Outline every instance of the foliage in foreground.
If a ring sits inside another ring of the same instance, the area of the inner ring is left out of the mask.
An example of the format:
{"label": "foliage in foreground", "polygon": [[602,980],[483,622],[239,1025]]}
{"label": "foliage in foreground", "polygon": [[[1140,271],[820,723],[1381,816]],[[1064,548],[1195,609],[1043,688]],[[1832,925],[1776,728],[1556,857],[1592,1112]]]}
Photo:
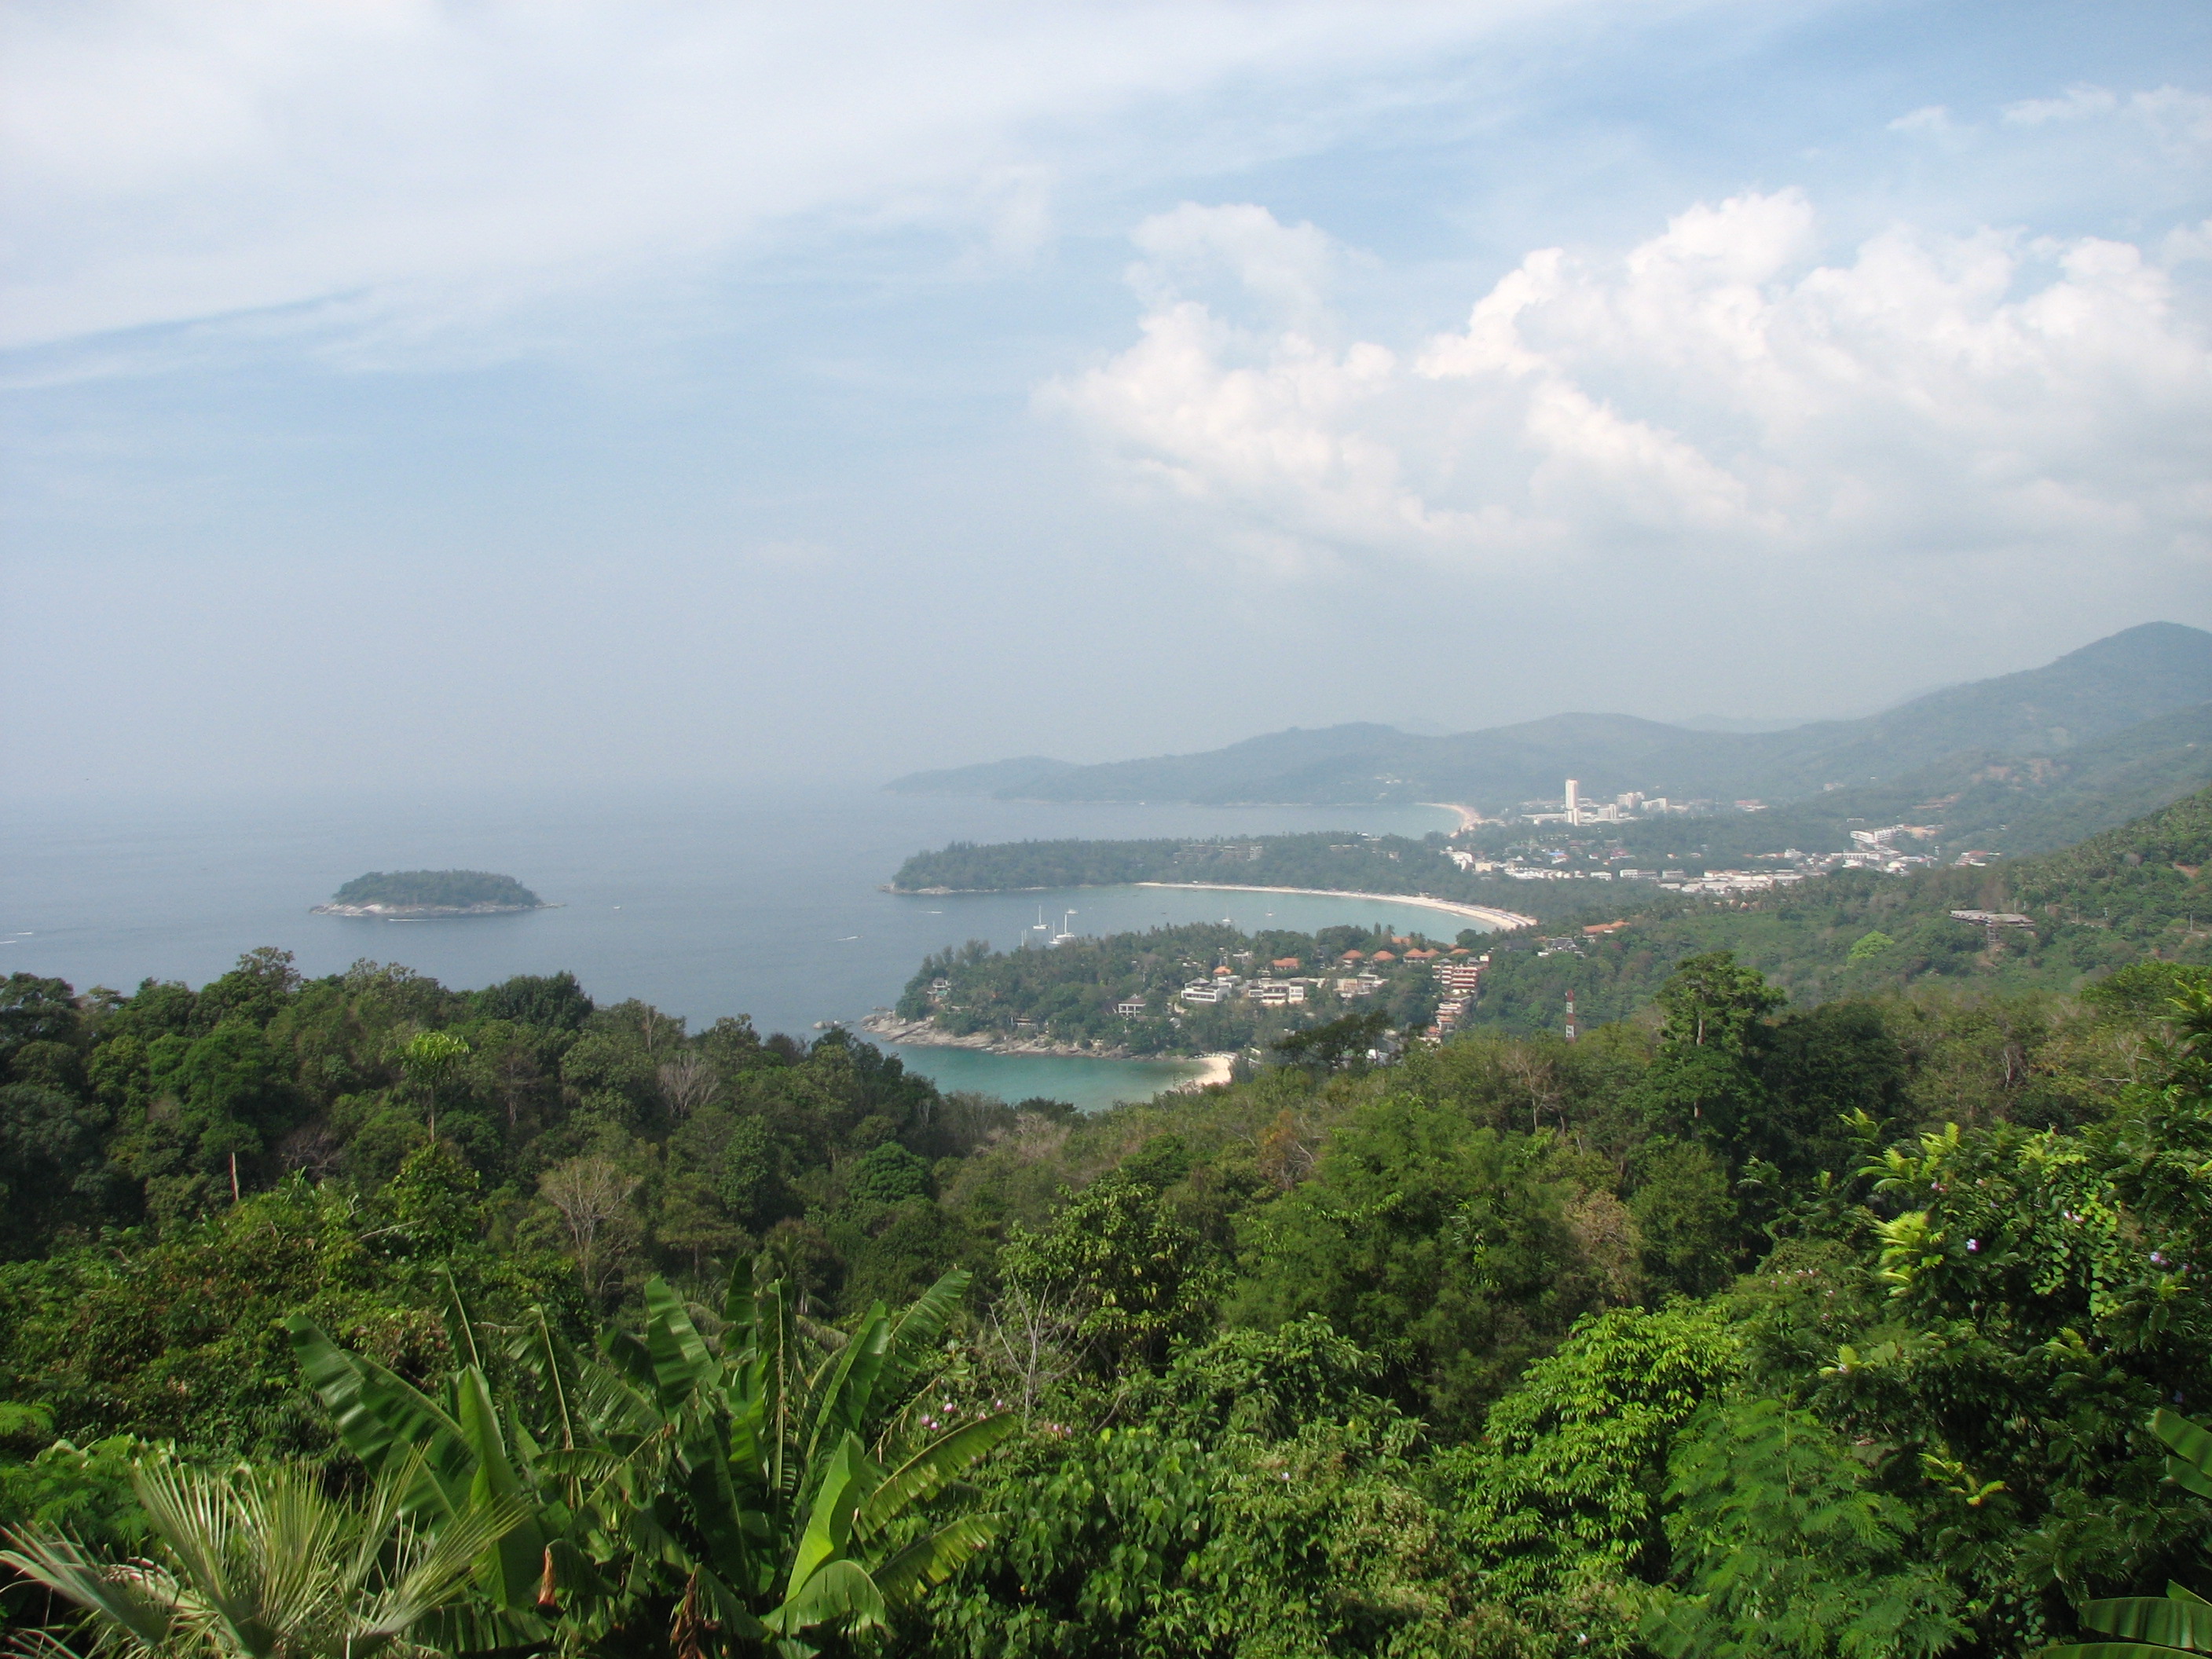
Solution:
{"label": "foliage in foreground", "polygon": [[[641,1004],[599,1010],[561,976],[459,994],[386,968],[303,985],[271,954],[198,991],[155,985],[114,1000],[14,981],[0,1022],[9,1130],[46,1163],[18,1191],[0,1283],[0,1494],[46,1548],[67,1528],[86,1559],[170,1559],[149,1480],[291,1481],[369,1528],[389,1488],[417,1540],[496,1514],[454,1596],[389,1638],[453,1652],[1120,1654],[2027,1656],[2078,1634],[2162,1640],[2194,1620],[2212,1527],[2204,1486],[2170,1474],[2174,1428],[2210,1378],[2212,991],[2200,969],[2142,961],[2074,997],[1879,995],[1793,1006],[1739,958],[1703,952],[1677,964],[1646,1010],[1566,1042],[1480,1034],[1380,1066],[1277,1066],[1237,1084],[1095,1116],[945,1096],[841,1033],[806,1048],[730,1021],[696,1034]],[[0,1595],[18,1626],[83,1639],[24,1579]]]}

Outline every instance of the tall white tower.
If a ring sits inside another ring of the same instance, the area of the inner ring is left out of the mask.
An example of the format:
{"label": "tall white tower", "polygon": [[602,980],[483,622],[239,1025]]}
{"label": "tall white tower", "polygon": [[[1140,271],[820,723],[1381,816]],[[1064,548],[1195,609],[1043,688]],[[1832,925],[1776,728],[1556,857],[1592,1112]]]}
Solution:
{"label": "tall white tower", "polygon": [[1580,825],[1582,822],[1578,781],[1570,778],[1565,781],[1565,802],[1567,819],[1571,825]]}

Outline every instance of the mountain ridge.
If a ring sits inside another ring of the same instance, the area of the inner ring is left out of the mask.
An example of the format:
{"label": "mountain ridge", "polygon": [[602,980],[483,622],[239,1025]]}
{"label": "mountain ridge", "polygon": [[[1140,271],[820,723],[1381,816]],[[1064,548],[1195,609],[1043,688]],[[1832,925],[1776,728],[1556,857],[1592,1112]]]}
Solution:
{"label": "mountain ridge", "polygon": [[1490,811],[1558,795],[1564,776],[1578,777],[1590,799],[1632,790],[1679,799],[1795,800],[1834,787],[1880,783],[1962,755],[2058,755],[2079,744],[2212,702],[2212,633],[2172,623],[2146,623],[2104,638],[2039,667],[1936,690],[1877,714],[1758,733],[1703,731],[1626,714],[1572,712],[1442,738],[1422,738],[1370,721],[1263,734],[1210,751],[1081,765],[1036,757],[911,775],[886,786],[896,793],[975,793],[1042,800],[1351,805],[1449,800]]}

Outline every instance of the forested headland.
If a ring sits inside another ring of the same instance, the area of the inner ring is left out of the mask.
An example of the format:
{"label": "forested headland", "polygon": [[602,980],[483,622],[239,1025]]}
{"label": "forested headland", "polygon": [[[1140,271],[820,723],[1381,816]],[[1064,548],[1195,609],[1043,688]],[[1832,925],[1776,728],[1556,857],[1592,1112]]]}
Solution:
{"label": "forested headland", "polygon": [[[895,1009],[901,1020],[928,1022],[935,1032],[956,1037],[982,1034],[1009,1041],[1033,1034],[1066,1045],[1119,1055],[1192,1055],[1267,1047],[1291,1033],[1330,1020],[1345,1012],[1344,985],[1364,1009],[1382,1012],[1394,1028],[1426,1025],[1440,998],[1433,963],[1468,957],[1482,935],[1466,931],[1458,943],[1352,926],[1324,928],[1314,935],[1276,929],[1247,934],[1227,924],[1200,923],[1099,937],[1078,937],[1052,946],[1000,951],[979,940],[928,957],[907,984]],[[1185,987],[1218,977],[1227,981],[1221,1001],[1182,996]],[[1248,994],[1261,984],[1274,987],[1272,1001]]]}
{"label": "forested headland", "polygon": [[[564,974],[459,992],[389,964],[307,981],[273,951],[198,988],[149,981],[125,996],[18,973],[0,996],[0,1486],[15,1631],[130,1651],[1006,1655],[2029,1655],[2090,1630],[2183,1630],[2212,1579],[2212,1487],[2191,1421],[2211,1414],[2212,975],[2202,963],[2202,799],[2052,860],[1937,878],[2002,881],[2029,929],[1972,929],[1980,966],[1862,980],[1752,962],[1780,909],[1703,910],[1667,926],[1744,928],[1745,954],[1703,947],[1653,966],[1653,992],[1580,1036],[1483,1028],[1377,1064],[1348,1044],[1279,1047],[1244,1080],[1096,1115],[943,1092],[842,1030],[805,1044],[728,1018],[700,1030],[637,1001],[599,1006]],[[1828,948],[1863,919],[1844,908],[1799,936]],[[309,1562],[313,1571],[256,1577],[253,1559]]]}
{"label": "forested headland", "polygon": [[[889,884],[891,891],[907,894],[1045,890],[1162,882],[1354,891],[1388,896],[1420,896],[1547,915],[1578,907],[1588,899],[1552,891],[1556,884],[1516,882],[1464,871],[1448,855],[1444,837],[1370,836],[1346,831],[1261,836],[1217,841],[1055,841],[980,845],[957,842],[908,858]],[[1581,860],[1584,868],[1605,869],[1601,854],[1598,861]]]}
{"label": "forested headland", "polygon": [[419,870],[404,872],[372,872],[345,883],[320,909],[335,914],[483,914],[544,908],[544,901],[513,877],[485,872],[465,870]]}

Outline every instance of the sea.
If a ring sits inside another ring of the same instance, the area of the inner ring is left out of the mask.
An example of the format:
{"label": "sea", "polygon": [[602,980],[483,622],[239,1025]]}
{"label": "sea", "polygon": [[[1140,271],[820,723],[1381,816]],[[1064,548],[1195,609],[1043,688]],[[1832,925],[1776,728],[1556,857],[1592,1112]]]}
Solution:
{"label": "sea", "polygon": [[[0,975],[24,971],[127,991],[148,978],[204,983],[254,946],[280,946],[312,977],[367,959],[400,963],[459,988],[568,969],[602,1005],[637,997],[701,1027],[726,1014],[804,1038],[892,1004],[927,955],[975,939],[1007,948],[1061,933],[1094,934],[1203,921],[1304,931],[1345,922],[1455,934],[1465,921],[1384,901],[1134,886],[990,895],[899,896],[882,890],[908,854],[953,842],[1213,836],[1328,830],[1418,835],[1456,825],[1446,808],[1064,805],[891,794],[877,788],[818,785],[740,790],[384,794],[314,801],[0,806]],[[947,1090],[975,1090],[1011,1100],[1048,1096],[1089,1110],[1151,1095],[1194,1076],[1193,1063],[1006,1055],[906,1044],[894,1052]],[[343,883],[368,871],[451,867],[511,874],[557,908],[515,915],[398,922],[311,915]]]}

